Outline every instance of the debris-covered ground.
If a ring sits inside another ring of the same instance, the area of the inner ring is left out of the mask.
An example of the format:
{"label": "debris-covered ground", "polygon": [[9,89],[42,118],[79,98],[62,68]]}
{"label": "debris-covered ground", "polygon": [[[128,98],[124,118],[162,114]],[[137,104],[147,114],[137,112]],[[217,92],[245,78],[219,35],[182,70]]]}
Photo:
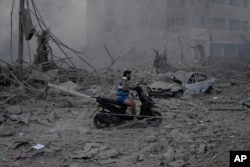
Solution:
{"label": "debris-covered ground", "polygon": [[[248,73],[238,73],[234,72],[220,73],[203,69],[203,70],[216,78],[216,86],[210,94],[200,95],[184,95],[179,98],[154,98],[159,110],[163,117],[163,123],[158,127],[148,126],[143,120],[133,124],[128,124],[101,130],[95,128],[93,122],[93,116],[98,104],[86,99],[65,94],[50,87],[46,96],[38,97],[24,94],[20,95],[9,92],[11,88],[1,87],[0,116],[1,127],[0,132],[0,166],[32,166],[36,167],[53,166],[77,167],[84,166],[108,166],[126,167],[131,166],[158,167],[200,167],[220,167],[229,166],[229,151],[236,150],[250,150],[249,137],[250,133],[249,122],[250,109],[240,104],[240,100],[250,96],[250,79]],[[123,72],[118,70],[107,70],[100,75],[103,81],[101,85],[89,83],[86,87],[87,81],[83,81],[73,88],[82,93],[92,96],[98,96],[115,97],[116,82]],[[151,68],[145,66],[133,69],[132,80],[138,81],[143,78],[147,83],[165,76],[161,75],[156,75]],[[140,102],[135,98],[138,108]],[[87,79],[92,79],[90,74]]]}

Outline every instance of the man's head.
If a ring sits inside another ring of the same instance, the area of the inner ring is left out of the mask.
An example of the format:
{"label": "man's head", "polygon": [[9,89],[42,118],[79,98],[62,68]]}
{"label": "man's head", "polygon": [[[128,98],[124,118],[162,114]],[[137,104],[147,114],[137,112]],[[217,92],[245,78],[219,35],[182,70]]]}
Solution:
{"label": "man's head", "polygon": [[127,78],[129,81],[131,79],[131,75],[132,71],[126,70],[123,72],[123,76]]}

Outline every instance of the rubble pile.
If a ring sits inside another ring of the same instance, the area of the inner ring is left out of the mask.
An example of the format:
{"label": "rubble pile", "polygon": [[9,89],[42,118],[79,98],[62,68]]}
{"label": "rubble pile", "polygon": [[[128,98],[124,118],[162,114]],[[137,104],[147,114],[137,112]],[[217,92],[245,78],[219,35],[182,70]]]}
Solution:
{"label": "rubble pile", "polygon": [[[45,88],[45,80],[31,79],[32,74],[25,81],[45,94],[41,98],[23,91],[17,87],[10,87],[10,83],[0,85],[9,89],[1,90],[0,99],[0,143],[1,152],[0,164],[4,166],[94,166],[143,166],[147,167],[156,166],[182,167],[195,166],[229,166],[229,150],[250,150],[249,139],[249,108],[245,105],[241,105],[240,101],[249,97],[249,79],[245,73],[241,77],[230,77],[222,73],[216,75],[216,86],[210,94],[188,94],[178,97],[165,98],[159,97],[154,99],[163,118],[162,124],[158,127],[152,127],[143,122],[130,126],[112,127],[100,130],[96,129],[93,123],[93,116],[97,108],[97,103],[87,98],[77,96],[49,87]],[[122,70],[108,68],[98,72],[98,74],[76,69],[61,69],[56,72],[55,79],[49,79],[48,81],[69,91],[70,90],[86,96],[103,96],[115,98],[116,85],[122,74]],[[132,69],[132,81],[150,83],[157,80],[167,82],[173,72],[157,74],[150,64]],[[134,99],[137,105],[137,111],[139,111],[139,100],[135,97]]]}

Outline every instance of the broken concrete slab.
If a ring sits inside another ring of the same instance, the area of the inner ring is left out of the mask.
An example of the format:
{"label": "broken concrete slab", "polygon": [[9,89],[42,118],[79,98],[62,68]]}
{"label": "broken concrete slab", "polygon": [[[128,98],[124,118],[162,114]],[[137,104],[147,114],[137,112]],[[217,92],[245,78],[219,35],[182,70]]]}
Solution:
{"label": "broken concrete slab", "polygon": [[0,131],[0,137],[6,137],[13,136],[15,134],[15,130],[11,128],[5,127],[7,128],[1,128]]}
{"label": "broken concrete slab", "polygon": [[89,150],[77,151],[70,156],[72,159],[88,159],[93,157],[98,154],[98,149],[91,149]]}
{"label": "broken concrete slab", "polygon": [[140,154],[139,156],[138,154],[137,161],[144,161],[145,157],[145,155],[144,154]]}
{"label": "broken concrete slab", "polygon": [[96,157],[98,160],[107,160],[111,158],[115,158],[119,156],[119,154],[117,150],[111,149],[109,150],[103,151],[97,154]]}
{"label": "broken concrete slab", "polygon": [[98,143],[86,143],[84,147],[85,150],[90,150],[94,148],[97,148],[99,150],[106,150],[109,148],[106,146],[104,146]]}
{"label": "broken concrete slab", "polygon": [[185,162],[185,161],[181,159],[179,160],[173,161],[168,164],[170,167],[184,167],[186,163]]}
{"label": "broken concrete slab", "polygon": [[152,142],[156,142],[157,140],[156,136],[152,135],[149,135],[151,136],[147,136],[144,140],[145,140],[145,142],[151,143]]}
{"label": "broken concrete slab", "polygon": [[14,106],[11,106],[6,108],[7,112],[11,114],[20,114],[24,111],[22,111],[22,107],[18,105]]}
{"label": "broken concrete slab", "polygon": [[74,82],[70,81],[65,81],[67,82],[61,83],[60,82],[59,86],[67,90],[75,90],[76,91],[77,90],[77,86]]}
{"label": "broken concrete slab", "polygon": [[31,79],[39,80],[44,81],[51,81],[56,80],[56,79],[58,75],[58,69],[50,70],[46,72],[44,72],[37,70],[33,69],[30,76],[28,77]]}
{"label": "broken concrete slab", "polygon": [[175,155],[175,151],[171,148],[169,149],[168,149],[167,153],[165,153],[163,154],[164,158],[168,161],[166,162],[172,162],[174,159]]}
{"label": "broken concrete slab", "polygon": [[204,154],[206,150],[206,145],[203,143],[201,143],[199,147],[198,152],[200,154]]}
{"label": "broken concrete slab", "polygon": [[107,160],[99,160],[96,162],[100,165],[106,165],[116,163],[119,161],[113,159],[109,159]]}
{"label": "broken concrete slab", "polygon": [[21,146],[30,144],[29,143],[29,141],[25,140],[20,140],[18,141],[14,141],[11,146],[11,148],[16,149],[20,147]]}
{"label": "broken concrete slab", "polygon": [[26,125],[28,125],[30,122],[30,115],[27,115],[23,116],[18,117],[20,118],[20,122],[22,122]]}

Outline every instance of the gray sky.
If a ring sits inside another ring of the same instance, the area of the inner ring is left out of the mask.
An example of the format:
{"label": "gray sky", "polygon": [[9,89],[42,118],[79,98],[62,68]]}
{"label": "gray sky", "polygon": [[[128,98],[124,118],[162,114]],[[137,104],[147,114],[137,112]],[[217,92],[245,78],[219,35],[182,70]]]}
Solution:
{"label": "gray sky", "polygon": [[[54,34],[62,41],[69,46],[77,50],[82,50],[84,46],[85,42],[85,14],[86,0],[34,0],[41,14],[47,25]],[[12,0],[0,0],[0,54],[0,59],[3,59],[10,62],[10,27],[11,18],[10,16],[12,4]],[[17,57],[18,23],[19,0],[15,0],[15,4],[13,14],[13,58],[15,61]],[[30,41],[31,47],[31,55],[33,58],[36,48],[36,38],[32,37],[34,38]],[[33,25],[39,30],[39,26],[33,16]],[[27,43],[25,42],[24,46],[27,51]],[[55,54],[60,54],[60,52],[57,52],[55,47]],[[33,9],[30,1],[30,7],[33,11]],[[26,54],[25,60],[29,59]]]}

